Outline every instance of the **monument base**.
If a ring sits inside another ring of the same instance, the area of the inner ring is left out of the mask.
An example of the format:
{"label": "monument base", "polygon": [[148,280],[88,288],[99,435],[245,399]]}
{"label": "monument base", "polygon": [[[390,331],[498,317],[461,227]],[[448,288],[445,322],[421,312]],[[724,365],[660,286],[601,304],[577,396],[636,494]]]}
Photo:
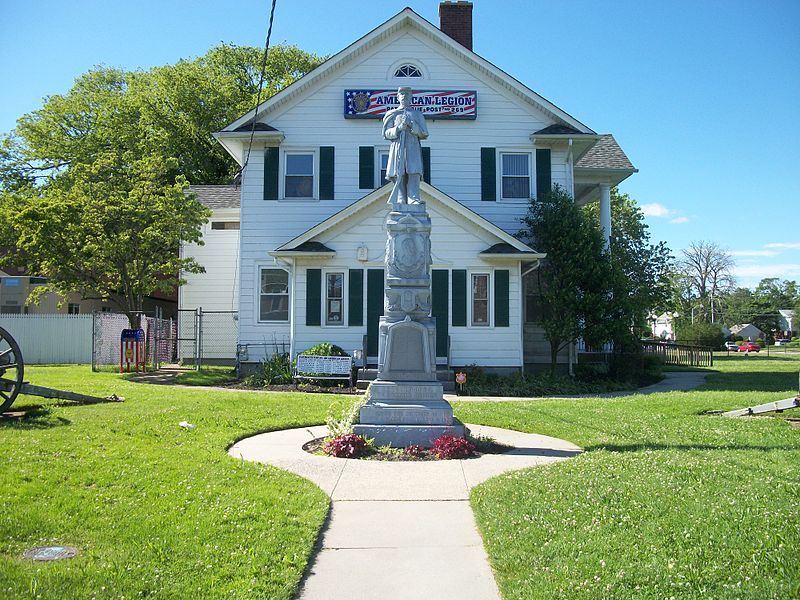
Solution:
{"label": "monument base", "polygon": [[435,440],[444,435],[459,437],[465,437],[465,427],[459,420],[453,419],[452,425],[418,425],[362,424],[354,425],[354,432],[366,438],[373,438],[376,446],[389,446],[397,448],[402,448],[412,445],[416,445],[427,448],[432,447]]}

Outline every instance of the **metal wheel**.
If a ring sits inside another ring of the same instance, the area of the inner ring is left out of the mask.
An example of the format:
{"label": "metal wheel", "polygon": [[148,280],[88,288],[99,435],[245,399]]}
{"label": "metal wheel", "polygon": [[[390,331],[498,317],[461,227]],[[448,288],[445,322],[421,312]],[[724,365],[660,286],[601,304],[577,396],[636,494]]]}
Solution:
{"label": "metal wheel", "polygon": [[4,329],[0,327],[0,413],[7,411],[11,406],[19,393],[23,383],[24,365],[19,347],[13,337]]}

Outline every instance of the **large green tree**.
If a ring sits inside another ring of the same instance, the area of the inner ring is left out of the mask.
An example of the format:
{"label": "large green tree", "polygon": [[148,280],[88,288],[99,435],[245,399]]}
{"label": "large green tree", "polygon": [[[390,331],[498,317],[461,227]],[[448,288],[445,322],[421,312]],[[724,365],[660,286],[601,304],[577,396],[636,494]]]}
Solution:
{"label": "large green tree", "polygon": [[[636,343],[645,332],[649,335],[648,316],[653,313],[659,314],[667,310],[672,292],[672,255],[665,242],[651,243],[649,231],[642,212],[635,200],[613,188],[611,194],[612,233],[611,240],[611,300],[608,307],[610,319],[608,325],[616,349],[621,351],[630,347],[629,341]],[[590,203],[584,208],[592,221],[599,225],[599,205]]]}
{"label": "large green tree", "polygon": [[[263,53],[257,48],[218,46],[202,57],[148,70],[131,72],[99,67],[79,77],[69,93],[47,97],[42,108],[20,118],[14,131],[4,137],[0,146],[0,246],[8,249],[0,259],[0,265],[15,266],[48,278],[48,288],[63,294],[73,291],[108,299],[131,318],[142,309],[143,298],[155,291],[171,289],[181,283],[179,272],[199,272],[203,269],[195,260],[179,258],[180,242],[200,242],[200,228],[210,213],[182,192],[189,183],[222,183],[231,181],[239,166],[217,145],[212,135],[255,105]],[[287,45],[270,49],[262,101],[318,65],[322,59]]]}
{"label": "large green tree", "polygon": [[601,232],[563,189],[556,185],[551,192],[531,201],[528,214],[522,219],[523,227],[520,236],[540,251],[548,253],[538,272],[540,292],[543,307],[540,322],[550,346],[551,371],[555,372],[558,353],[580,337],[592,345],[606,340],[609,336],[608,308],[611,291],[609,283],[612,273]]}

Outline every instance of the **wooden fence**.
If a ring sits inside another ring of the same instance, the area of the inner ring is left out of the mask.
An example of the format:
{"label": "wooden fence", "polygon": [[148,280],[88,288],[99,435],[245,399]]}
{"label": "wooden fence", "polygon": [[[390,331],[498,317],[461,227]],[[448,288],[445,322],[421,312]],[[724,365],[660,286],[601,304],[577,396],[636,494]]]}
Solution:
{"label": "wooden fence", "polygon": [[661,358],[664,364],[680,366],[697,367],[709,367],[713,366],[713,349],[710,347],[696,346],[665,342],[648,342],[642,341],[642,348],[645,354],[657,356]]}

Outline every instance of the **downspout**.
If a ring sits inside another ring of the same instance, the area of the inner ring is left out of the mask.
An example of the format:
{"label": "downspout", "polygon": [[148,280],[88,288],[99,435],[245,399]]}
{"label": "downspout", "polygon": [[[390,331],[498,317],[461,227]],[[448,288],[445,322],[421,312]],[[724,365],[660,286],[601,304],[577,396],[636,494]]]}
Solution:
{"label": "downspout", "polygon": [[573,139],[569,138],[568,142],[567,159],[567,167],[568,189],[569,195],[574,199],[575,196],[574,191],[574,167],[573,162],[574,158],[573,153]]}

